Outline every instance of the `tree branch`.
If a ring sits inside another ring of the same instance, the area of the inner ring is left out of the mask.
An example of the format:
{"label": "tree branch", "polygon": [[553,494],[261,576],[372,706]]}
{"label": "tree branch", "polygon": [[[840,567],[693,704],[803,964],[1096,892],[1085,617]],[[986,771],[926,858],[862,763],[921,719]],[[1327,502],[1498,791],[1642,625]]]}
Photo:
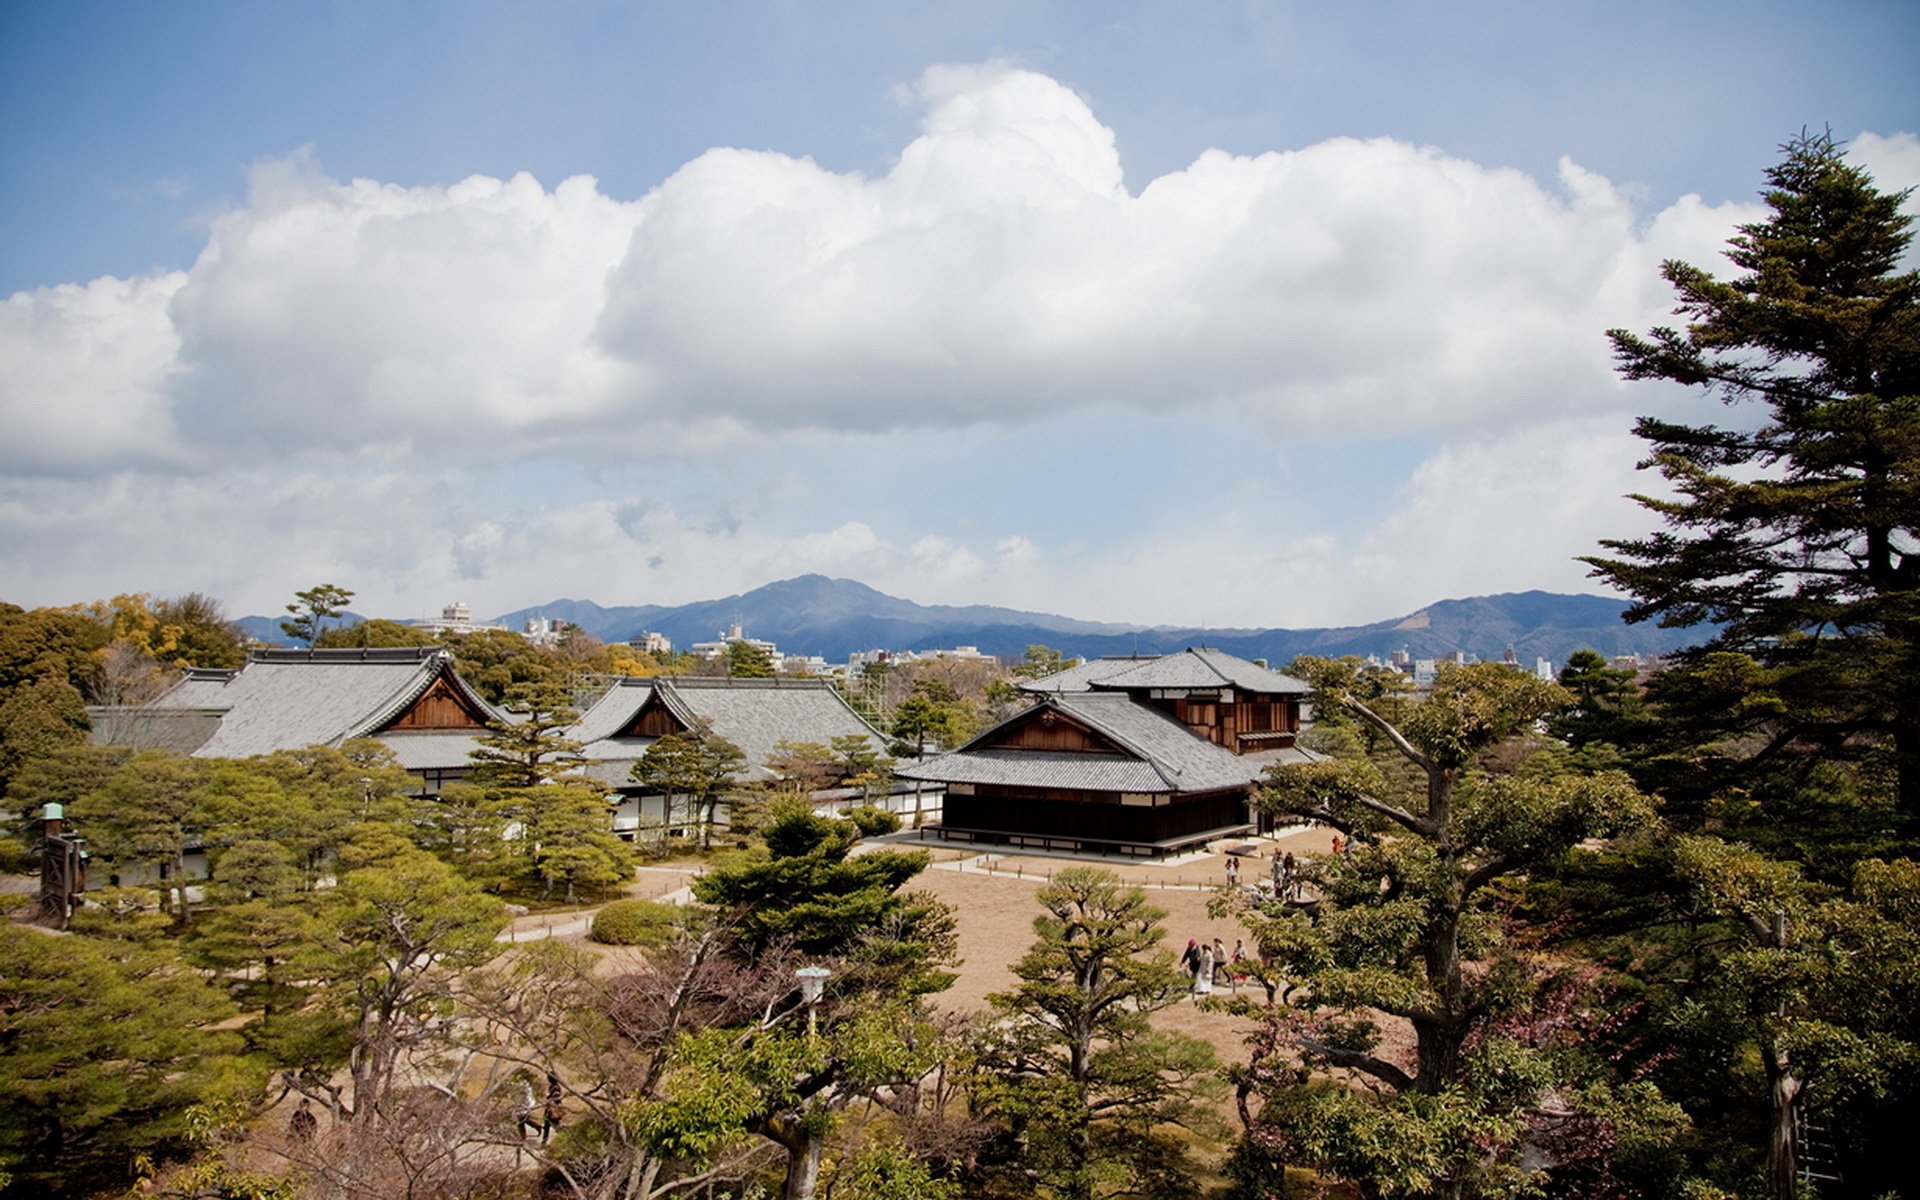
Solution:
{"label": "tree branch", "polygon": [[1374,1077],[1398,1091],[1408,1091],[1415,1082],[1414,1078],[1391,1064],[1359,1051],[1330,1046],[1305,1036],[1296,1036],[1295,1043],[1303,1050],[1326,1060],[1334,1065],[1354,1069]]}
{"label": "tree branch", "polygon": [[1434,769],[1433,761],[1412,745],[1396,727],[1361,702],[1350,697],[1344,697],[1338,702],[1354,712],[1388,739],[1402,755],[1423,771],[1430,772]]}

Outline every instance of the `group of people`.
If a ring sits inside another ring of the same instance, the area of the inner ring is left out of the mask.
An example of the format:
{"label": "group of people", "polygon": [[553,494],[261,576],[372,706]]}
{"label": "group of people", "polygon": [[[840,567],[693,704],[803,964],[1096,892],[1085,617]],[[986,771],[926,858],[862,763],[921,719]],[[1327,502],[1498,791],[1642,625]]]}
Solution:
{"label": "group of people", "polygon": [[[1275,896],[1291,896],[1298,877],[1298,868],[1292,852],[1283,852],[1276,847],[1271,858],[1271,881]],[[1241,874],[1240,855],[1229,852],[1225,857],[1226,884],[1229,889],[1239,888]],[[1336,836],[1336,853],[1341,852],[1340,841]]]}
{"label": "group of people", "polygon": [[1190,939],[1179,961],[1182,968],[1191,978],[1191,991],[1197,995],[1211,994],[1216,983],[1224,983],[1235,986],[1245,978],[1245,954],[1243,941],[1237,938],[1230,955],[1220,938],[1216,937],[1209,942],[1198,939]]}

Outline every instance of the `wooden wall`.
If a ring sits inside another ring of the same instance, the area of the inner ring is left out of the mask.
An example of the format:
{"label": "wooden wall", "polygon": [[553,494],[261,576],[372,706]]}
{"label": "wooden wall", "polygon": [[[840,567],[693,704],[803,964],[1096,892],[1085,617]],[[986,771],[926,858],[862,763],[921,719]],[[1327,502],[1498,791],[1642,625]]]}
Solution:
{"label": "wooden wall", "polygon": [[[1216,700],[1197,700],[1181,699],[1154,701],[1154,705],[1197,735],[1231,750],[1240,752],[1239,734],[1278,731],[1297,732],[1299,727],[1299,703],[1289,698],[1248,697],[1227,704]],[[1273,745],[1271,741],[1261,744],[1266,747]]]}
{"label": "wooden wall", "polygon": [[436,680],[418,700],[382,730],[437,730],[484,729],[486,724],[479,714],[470,709],[450,683],[442,677]]}
{"label": "wooden wall", "polygon": [[656,699],[650,699],[625,731],[624,736],[635,737],[658,737],[686,733],[686,726]]}
{"label": "wooden wall", "polygon": [[1149,844],[1248,821],[1243,793],[1219,793],[1191,798],[1160,806],[1122,805],[1114,797],[1098,802],[1043,799],[1030,793],[990,792],[983,789],[972,796],[949,792],[945,799],[942,826],[953,829],[1084,838],[1113,842]]}

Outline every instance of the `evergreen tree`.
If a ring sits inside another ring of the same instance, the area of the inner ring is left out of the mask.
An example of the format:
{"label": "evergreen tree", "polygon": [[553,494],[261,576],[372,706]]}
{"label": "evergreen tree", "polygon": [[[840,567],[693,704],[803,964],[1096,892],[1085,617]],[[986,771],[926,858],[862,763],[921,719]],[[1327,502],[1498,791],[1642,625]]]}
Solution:
{"label": "evergreen tree", "polygon": [[746,756],[736,745],[711,733],[668,734],[655,741],[629,771],[631,779],[649,793],[663,797],[663,844],[667,827],[674,824],[672,810],[677,797],[685,797],[698,814],[703,849],[711,846],[711,836],[718,804],[736,788],[746,767]]}
{"label": "evergreen tree", "polygon": [[[1652,824],[1652,804],[1620,773],[1569,776],[1493,769],[1527,761],[1519,742],[1569,698],[1558,687],[1495,663],[1443,668],[1426,700],[1399,704],[1396,721],[1382,715],[1359,662],[1302,658],[1288,669],[1313,683],[1317,712],[1339,712],[1373,730],[1389,763],[1357,757],[1273,768],[1261,800],[1274,811],[1305,816],[1343,831],[1355,844],[1347,854],[1303,870],[1313,904],[1266,903],[1248,915],[1269,988],[1267,1039],[1242,1082],[1248,1134],[1242,1165],[1274,1148],[1351,1180],[1367,1197],[1495,1197],[1527,1195],[1540,1182],[1526,1160],[1550,1097],[1612,1142],[1641,1144],[1627,1115],[1635,1110],[1677,1118],[1644,1089],[1624,1106],[1602,1072],[1527,1030],[1526,1013],[1552,983],[1516,948],[1495,891],[1565,861],[1583,841]],[[1381,1052],[1388,1036],[1411,1033],[1411,1057]]]}
{"label": "evergreen tree", "polygon": [[326,582],[295,594],[295,601],[285,606],[290,617],[279,622],[281,629],[288,636],[311,647],[319,645],[328,621],[341,618],[355,593]]}
{"label": "evergreen tree", "polygon": [[1220,1093],[1212,1047],[1195,1038],[1152,1030],[1149,1017],[1186,997],[1190,980],[1161,946],[1164,911],[1148,905],[1143,889],[1125,885],[1109,871],[1078,867],[1062,871],[1037,894],[1044,913],[1033,922],[1038,938],[1012,969],[1020,982],[1011,990],[988,998],[1006,1021],[990,1034],[981,1054],[975,1095],[986,1111],[1006,1122],[1017,1145],[1010,1193],[1089,1200],[1096,1196],[1178,1197],[1199,1195],[1184,1136],[1214,1126],[1206,1104]]}
{"label": "evergreen tree", "polygon": [[1911,237],[1902,193],[1881,192],[1828,135],[1801,135],[1767,174],[1767,219],[1741,227],[1727,254],[1742,274],[1726,282],[1682,261],[1664,264],[1687,328],[1658,328],[1646,339],[1620,329],[1609,334],[1626,378],[1668,380],[1705,389],[1730,403],[1758,401],[1759,420],[1726,427],[1641,418],[1636,431],[1652,448],[1648,460],[1678,492],[1677,499],[1640,498],[1668,527],[1643,539],[1604,541],[1611,556],[1588,558],[1598,575],[1637,598],[1627,617],[1683,627],[1712,621],[1722,627],[1705,651],[1745,651],[1776,670],[1791,727],[1775,736],[1771,753],[1890,755],[1898,781],[1898,806],[1910,835],[1920,834],[1920,275],[1898,268]]}
{"label": "evergreen tree", "polygon": [[104,944],[78,934],[56,937],[35,929],[0,922],[0,1135],[0,1197],[83,1197],[126,1188],[135,1156],[157,1159],[186,1148],[189,1110],[195,1104],[250,1094],[260,1086],[257,1072],[236,1057],[239,1037],[222,1027],[233,1011],[226,998],[178,961],[165,945]]}
{"label": "evergreen tree", "polygon": [[763,647],[743,639],[736,639],[728,642],[725,654],[726,675],[735,678],[773,678],[776,674],[770,652]]}

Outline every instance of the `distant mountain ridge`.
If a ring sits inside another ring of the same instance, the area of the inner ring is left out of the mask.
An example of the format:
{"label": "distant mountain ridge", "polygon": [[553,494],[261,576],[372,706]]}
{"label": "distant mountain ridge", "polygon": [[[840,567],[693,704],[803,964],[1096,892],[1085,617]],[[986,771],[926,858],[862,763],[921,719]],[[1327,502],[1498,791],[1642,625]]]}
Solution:
{"label": "distant mountain ridge", "polygon": [[[1523,666],[1544,657],[1559,667],[1575,649],[1590,648],[1608,655],[1658,655],[1708,639],[1711,629],[1678,630],[1624,623],[1625,602],[1614,598],[1533,591],[1439,601],[1406,616],[1362,626],[1302,629],[1139,627],[991,606],[924,605],[888,595],[856,581],[811,574],[773,583],[742,594],[683,605],[603,606],[591,600],[562,599],[500,615],[482,623],[518,629],[531,617],[565,620],[607,641],[630,641],[649,629],[664,634],[678,648],[716,639],[736,621],[749,636],[774,642],[787,654],[816,655],[838,663],[854,652],[879,649],[924,651],[971,645],[988,655],[1011,658],[1040,643],[1073,657],[1166,653],[1201,644],[1280,666],[1299,654],[1383,656],[1404,649],[1416,658],[1446,658],[1457,652],[1483,659],[1499,659],[1510,645]],[[253,636],[269,642],[285,641],[275,617],[247,617],[238,622]]]}
{"label": "distant mountain ridge", "polygon": [[1458,652],[1484,659],[1499,659],[1510,645],[1524,665],[1542,657],[1561,665],[1572,651],[1588,647],[1609,655],[1658,655],[1707,639],[1710,629],[1676,630],[1623,622],[1624,600],[1534,591],[1439,601],[1404,617],[1363,626],[1295,630],[1138,627],[990,606],[919,605],[854,581],[807,574],[725,598],[675,606],[602,606],[592,601],[563,599],[501,615],[491,622],[517,629],[529,616],[567,620],[606,640],[631,640],[647,629],[664,634],[679,648],[714,639],[736,621],[749,636],[775,642],[786,653],[819,655],[833,662],[865,649],[930,650],[971,644],[990,656],[1017,657],[1031,644],[1046,644],[1073,657],[1165,653],[1201,644],[1280,665],[1299,654],[1385,654],[1402,648],[1417,658],[1443,658]]}

